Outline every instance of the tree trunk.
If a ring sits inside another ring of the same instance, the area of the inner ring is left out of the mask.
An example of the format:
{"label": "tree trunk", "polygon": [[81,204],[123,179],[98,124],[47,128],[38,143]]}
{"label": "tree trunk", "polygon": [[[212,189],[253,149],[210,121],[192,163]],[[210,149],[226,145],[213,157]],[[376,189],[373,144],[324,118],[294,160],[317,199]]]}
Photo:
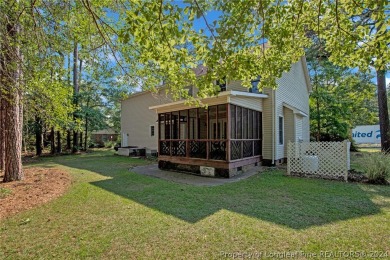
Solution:
{"label": "tree trunk", "polygon": [[[23,150],[26,155],[27,155],[28,149],[27,150],[28,143],[28,139],[30,132],[29,134],[28,127],[28,123],[26,125],[24,128],[22,125],[22,130],[23,128],[26,130],[23,130],[23,141],[22,139],[23,143]],[[26,122],[29,122],[28,121],[28,117],[26,120]]]}
{"label": "tree trunk", "polygon": [[79,149],[79,144],[78,140],[79,142],[78,132],[75,130],[73,130],[73,138],[72,153],[77,153]]}
{"label": "tree trunk", "polygon": [[3,182],[8,182],[23,179],[23,175],[21,159],[22,145],[22,130],[20,124],[21,120],[20,115],[20,103],[21,93],[17,90],[13,90],[8,93],[5,102],[5,140],[5,157],[4,178]]}
{"label": "tree trunk", "polygon": [[381,140],[381,147],[382,151],[389,153],[390,151],[390,137],[389,120],[389,116],[387,100],[386,81],[385,75],[385,71],[384,70],[380,70],[376,72],[377,74],[378,99],[379,117],[380,124]]}
{"label": "tree trunk", "polygon": [[83,144],[83,132],[80,132],[79,134],[80,138],[79,142],[80,146],[80,148]]}
{"label": "tree trunk", "polygon": [[321,123],[320,108],[319,99],[317,96],[316,101],[317,118],[316,121],[317,119],[317,135],[316,140],[318,143],[321,139]]}
{"label": "tree trunk", "polygon": [[56,151],[59,155],[62,151],[61,140],[61,132],[59,131],[57,131],[57,147]]}
{"label": "tree trunk", "polygon": [[47,148],[48,144],[47,139],[48,141],[47,134],[47,130],[45,126],[43,126],[42,135],[42,146],[43,148]]}
{"label": "tree trunk", "polygon": [[56,151],[55,146],[55,134],[54,127],[51,127],[50,140],[51,150],[51,154],[55,154]]}
{"label": "tree trunk", "polygon": [[42,155],[43,144],[42,131],[42,123],[41,119],[37,116],[35,118],[35,137],[36,155],[38,156]]}
{"label": "tree trunk", "polygon": [[67,150],[71,150],[71,131],[69,130],[67,130],[66,144],[66,148]]}
{"label": "tree trunk", "polygon": [[4,170],[5,162],[5,144],[4,133],[5,135],[4,126],[4,113],[3,100],[1,96],[0,99],[0,171]]}
{"label": "tree trunk", "polygon": [[88,147],[87,147],[88,127],[88,116],[86,113],[85,122],[85,134],[84,143],[84,147],[85,151],[86,151]]}
{"label": "tree trunk", "polygon": [[[78,84],[78,68],[77,64],[78,58],[78,46],[77,42],[74,43],[73,62],[73,77],[74,97],[74,104],[76,108],[78,104],[79,85]],[[73,130],[73,144],[72,153],[74,153],[78,152],[79,146],[78,130]],[[75,111],[73,115],[74,121],[76,121],[78,117],[78,116]]]}
{"label": "tree trunk", "polygon": [[1,14],[7,17],[6,23],[0,26],[5,26],[5,35],[2,35],[3,38],[0,53],[4,56],[0,59],[5,62],[1,74],[1,82],[5,92],[3,101],[4,101],[4,124],[5,133],[4,137],[5,147],[4,154],[5,152],[4,182],[8,182],[23,179],[22,163],[21,159],[22,147],[22,108],[21,101],[22,97],[21,84],[21,67],[20,65],[22,57],[20,53],[18,38],[20,30],[17,19],[17,12],[11,7],[8,12],[9,13]]}

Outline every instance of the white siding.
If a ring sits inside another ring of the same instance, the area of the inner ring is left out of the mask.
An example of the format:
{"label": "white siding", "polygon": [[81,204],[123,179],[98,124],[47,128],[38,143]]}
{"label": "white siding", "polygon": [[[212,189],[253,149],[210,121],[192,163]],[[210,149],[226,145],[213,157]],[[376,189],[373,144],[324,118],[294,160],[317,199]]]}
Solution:
{"label": "white siding", "polygon": [[[303,66],[301,61],[296,62],[298,63],[293,64],[290,71],[286,73],[283,73],[282,77],[277,81],[278,87],[275,92],[276,104],[276,115],[283,115],[283,103],[300,111],[308,115],[309,115],[309,93],[307,87]],[[304,141],[309,140],[309,117],[304,117],[302,121],[302,137]],[[275,155],[275,160],[287,157],[286,156],[284,146],[277,145],[277,149]],[[276,129],[275,133],[279,132],[278,131],[278,126],[279,125],[275,124]],[[295,128],[291,130],[295,132]],[[292,131],[287,129],[286,129],[286,131]],[[278,140],[277,133],[276,135]]]}
{"label": "white siding", "polygon": [[227,82],[227,86],[226,89],[229,90],[240,91],[244,92],[248,92],[248,88],[244,87],[241,85],[241,81],[239,80],[232,80]]}
{"label": "white siding", "polygon": [[[146,92],[141,94],[137,94],[121,102],[121,130],[122,136],[127,136],[127,143],[123,140],[122,146],[133,146],[146,147],[150,149],[157,149],[158,145],[158,132],[157,115],[155,111],[148,108],[152,106],[171,102],[172,101],[163,94],[153,94]],[[151,124],[155,126],[155,133],[153,137],[151,135],[150,128]]]}
{"label": "white siding", "polygon": [[296,135],[295,137],[296,132],[296,128],[295,124],[296,124],[295,120],[295,116],[292,110],[288,108],[284,107],[283,109],[284,123],[285,124],[284,129],[284,153],[287,154],[287,145],[289,141],[294,142],[296,141]]}
{"label": "white siding", "polygon": [[[309,115],[309,93],[307,87],[303,66],[301,61],[293,64],[290,71],[283,74],[281,78],[277,81],[278,87],[276,90],[264,88],[262,92],[269,98],[259,99],[239,96],[221,97],[210,99],[208,103],[211,105],[219,104],[227,102],[260,111],[262,111],[262,154],[264,159],[271,160],[277,160],[286,157],[285,147],[289,139],[297,141],[301,138],[305,141],[309,141],[309,117],[303,117],[298,114],[294,114],[297,110],[308,115]],[[128,135],[128,141],[125,145],[134,145],[151,149],[157,149],[158,127],[157,122],[157,113],[153,110],[149,110],[149,107],[173,102],[163,94],[159,95],[153,95],[149,93],[143,93],[122,101],[121,133]],[[285,131],[284,132],[284,144],[279,146],[278,133],[278,116],[284,116]],[[227,85],[227,90],[231,90],[248,92],[248,88],[242,87],[240,81],[230,81]],[[164,108],[160,108],[161,112],[167,110],[179,110],[180,104],[176,108],[174,104],[172,107]],[[155,137],[150,137],[150,126],[155,124]],[[195,95],[197,90],[193,89]]]}
{"label": "white siding", "polygon": [[250,97],[232,96],[234,97],[230,97],[230,103],[233,104],[240,106],[258,111],[262,111],[263,107],[263,99]]}
{"label": "white siding", "polygon": [[267,88],[263,88],[263,93],[268,95],[268,98],[263,100],[262,127],[263,127],[262,132],[263,133],[262,140],[262,150],[263,158],[268,160],[272,160],[273,159],[272,152],[273,154],[273,149],[274,133],[273,135],[274,128],[273,126],[275,122],[274,123],[273,116],[273,98],[275,91],[271,89]]}

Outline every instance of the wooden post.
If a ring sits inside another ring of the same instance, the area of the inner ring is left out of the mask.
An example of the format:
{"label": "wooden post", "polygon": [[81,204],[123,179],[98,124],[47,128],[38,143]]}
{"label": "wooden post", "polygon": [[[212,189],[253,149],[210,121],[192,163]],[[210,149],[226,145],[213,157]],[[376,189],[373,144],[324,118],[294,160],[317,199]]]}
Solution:
{"label": "wooden post", "polygon": [[207,131],[206,135],[207,139],[206,144],[206,159],[209,159],[209,107],[207,107],[206,120],[206,131]]}
{"label": "wooden post", "polygon": [[190,142],[189,143],[190,133],[190,114],[189,110],[190,112],[189,108],[187,111],[187,130],[186,147],[186,157],[188,158],[190,154],[190,146],[189,148]]}
{"label": "wooden post", "polygon": [[169,138],[170,152],[170,156],[172,156],[172,131],[173,133],[172,128],[172,112],[168,114],[170,114],[169,123],[170,128],[169,126],[170,135]]}
{"label": "wooden post", "polygon": [[158,125],[158,149],[157,154],[159,157],[160,153],[160,148],[161,132],[161,122],[160,124],[161,118],[161,114],[158,114],[158,119],[157,117]]}
{"label": "wooden post", "polygon": [[227,142],[226,146],[227,148],[226,157],[226,161],[229,162],[230,162],[231,154],[231,145],[230,141],[231,137],[231,121],[230,108],[230,104],[227,103],[226,105],[226,109],[227,127],[227,136],[225,136],[226,142]]}
{"label": "wooden post", "polygon": [[346,182],[348,182],[348,178],[349,164],[349,147],[348,143],[350,143],[346,140],[345,139],[343,143],[343,147],[345,158],[345,174],[344,178]]}

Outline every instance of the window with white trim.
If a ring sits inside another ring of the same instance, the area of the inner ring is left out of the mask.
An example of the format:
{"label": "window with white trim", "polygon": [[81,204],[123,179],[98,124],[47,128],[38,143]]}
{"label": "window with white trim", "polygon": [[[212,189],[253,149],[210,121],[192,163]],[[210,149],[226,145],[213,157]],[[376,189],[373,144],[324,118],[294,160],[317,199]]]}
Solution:
{"label": "window with white trim", "polygon": [[281,116],[279,116],[279,145],[283,145],[284,141],[284,126],[283,117]]}
{"label": "window with white trim", "polygon": [[155,135],[155,126],[150,126],[150,135],[153,136]]}

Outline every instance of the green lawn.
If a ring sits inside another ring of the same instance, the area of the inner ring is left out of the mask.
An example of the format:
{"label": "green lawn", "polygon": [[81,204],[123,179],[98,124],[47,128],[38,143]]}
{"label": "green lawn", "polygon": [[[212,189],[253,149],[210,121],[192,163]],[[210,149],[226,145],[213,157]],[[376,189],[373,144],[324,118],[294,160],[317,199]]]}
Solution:
{"label": "green lawn", "polygon": [[0,258],[18,259],[23,258],[64,259],[87,258],[170,258],[193,259],[222,257],[224,253],[262,253],[302,251],[311,254],[329,251],[336,253],[340,251],[390,252],[390,187],[290,177],[285,176],[279,170],[256,175],[242,181],[213,187],[200,187],[174,183],[129,172],[131,166],[146,163],[141,160],[116,156],[106,151],[86,155],[45,158],[41,162],[27,166],[60,167],[69,171],[73,179],[72,187],[64,196],[40,207],[0,221]]}

